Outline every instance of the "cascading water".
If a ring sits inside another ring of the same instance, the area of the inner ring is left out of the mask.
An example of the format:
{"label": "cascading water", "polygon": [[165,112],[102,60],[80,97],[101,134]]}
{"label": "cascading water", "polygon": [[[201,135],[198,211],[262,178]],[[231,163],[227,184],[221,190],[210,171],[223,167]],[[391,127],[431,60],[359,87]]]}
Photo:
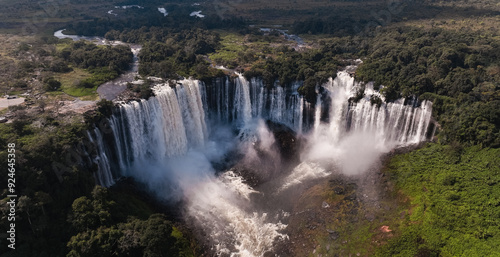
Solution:
{"label": "cascading water", "polygon": [[296,131],[302,131],[304,99],[298,95],[297,90],[301,83],[295,83],[289,88],[285,88],[280,86],[276,86],[271,89],[266,88],[266,87],[261,79],[254,78],[249,81],[245,79],[242,75],[239,75],[233,83],[227,79],[226,80],[216,79],[212,85],[207,85],[206,89],[207,93],[207,103],[210,114],[213,121],[227,123],[234,123],[243,125],[253,118],[262,118],[285,124]]}
{"label": "cascading water", "polygon": [[[328,176],[331,170],[322,164],[326,162],[347,174],[358,174],[365,171],[380,154],[395,147],[413,144],[426,140],[433,105],[429,102],[405,104],[403,99],[391,103],[371,104],[372,95],[384,99],[370,84],[365,85],[364,97],[356,103],[350,100],[363,85],[358,83],[346,72],[338,72],[337,77],[324,84],[315,106],[307,102],[296,92],[301,83],[295,83],[289,87],[275,86],[271,88],[266,87],[261,79],[246,80],[241,74],[233,80],[218,78],[208,85],[190,78],[170,85],[159,85],[154,88],[155,96],[145,100],[122,104],[109,121],[113,136],[112,140],[103,141],[99,129],[89,132],[89,139],[97,145],[99,172],[95,174],[97,183],[106,186],[112,185],[116,176],[130,176],[145,184],[160,197],[170,200],[183,200],[187,213],[208,237],[217,254],[235,256],[261,256],[272,249],[274,240],[287,238],[282,231],[286,226],[274,217],[282,209],[268,215],[268,211],[258,211],[254,202],[254,197],[265,197],[262,192],[245,184],[243,178],[232,171],[223,171],[219,176],[212,165],[225,159],[228,152],[238,149],[244,156],[251,155],[255,158],[272,150],[273,139],[264,122],[255,122],[256,119],[266,119],[286,125],[307,139],[301,154],[301,163],[279,181],[280,186],[269,190],[274,194],[279,194],[305,181]],[[232,132],[235,128],[246,133],[253,139],[245,143]],[[253,150],[258,140],[265,149]]]}
{"label": "cascading water", "polygon": [[108,157],[108,153],[107,153],[101,133],[99,129],[95,128],[92,132],[88,132],[88,137],[91,143],[95,144],[97,147],[97,157],[93,160],[98,166],[99,171],[93,174],[95,179],[98,184],[103,186],[108,187],[115,183],[111,169],[110,165],[111,163]]}
{"label": "cascading water", "polygon": [[[383,96],[373,89],[373,83],[363,85],[355,81],[348,72],[340,71],[335,79],[330,79],[323,87],[326,91],[326,97],[330,101],[321,101],[319,95],[317,103],[321,105],[328,105],[328,109],[316,105],[315,113],[314,126],[308,137],[309,142],[301,154],[301,165],[297,166],[285,180],[282,190],[291,185],[298,185],[297,177],[306,176],[314,178],[323,177],[330,175],[323,167],[311,165],[310,163],[328,163],[345,174],[353,175],[365,172],[376,162],[382,153],[386,152],[396,147],[402,147],[418,143],[427,140],[427,131],[429,127],[432,113],[432,103],[424,100],[418,107],[416,101],[409,105],[404,105],[404,99],[400,99],[392,103],[383,103]],[[363,96],[356,104],[353,100],[360,89],[364,89]],[[321,122],[322,111],[326,109],[330,112],[326,114],[328,122]],[[372,97],[381,98],[382,102],[379,106],[371,102]]]}
{"label": "cascading water", "polygon": [[377,138],[381,144],[388,147],[401,146],[418,143],[425,140],[427,131],[432,113],[432,103],[424,100],[418,108],[416,105],[404,105],[404,99],[400,99],[392,103],[383,103],[379,106],[371,103],[370,98],[373,96],[380,98],[383,102],[384,97],[377,92],[373,90],[373,83],[368,83],[364,91],[364,97],[356,103],[350,103],[350,99],[355,96],[356,92],[362,85],[354,80],[347,72],[339,72],[336,78],[330,81],[324,86],[327,90],[331,99],[331,106],[329,131],[329,135],[330,140],[337,141],[343,136],[348,133],[357,133],[364,132],[369,133]]}
{"label": "cascading water", "polygon": [[114,123],[115,137],[128,138],[129,143],[131,148],[132,160],[145,159],[159,160],[165,157],[168,157],[185,154],[189,147],[194,147],[202,145],[206,139],[208,133],[205,118],[199,82],[191,80],[184,80],[182,84],[176,85],[175,89],[167,85],[159,85],[154,88],[156,95],[147,101],[143,100],[129,104],[122,105],[120,108],[120,114],[126,122],[125,124],[117,122]]}

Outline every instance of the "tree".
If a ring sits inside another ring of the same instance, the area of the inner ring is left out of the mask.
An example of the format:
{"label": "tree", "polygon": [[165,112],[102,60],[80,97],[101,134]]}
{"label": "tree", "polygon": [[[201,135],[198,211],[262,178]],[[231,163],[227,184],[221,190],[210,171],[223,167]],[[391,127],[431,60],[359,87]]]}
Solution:
{"label": "tree", "polygon": [[82,232],[71,238],[67,245],[70,250],[67,256],[70,257],[83,257],[106,256],[117,256],[116,254],[117,242],[122,234],[116,227],[107,228],[105,227],[99,227],[99,229]]}
{"label": "tree", "polygon": [[52,77],[48,77],[44,82],[44,90],[49,91],[54,91],[59,90],[60,86],[61,88],[61,83],[59,81]]}
{"label": "tree", "polygon": [[80,231],[84,231],[86,229],[95,228],[98,223],[93,207],[90,200],[84,196],[79,198],[75,199],[72,205],[72,215],[71,220],[73,227]]}
{"label": "tree", "polygon": [[175,247],[175,243],[176,239],[171,236],[172,232],[172,224],[166,219],[164,215],[160,214],[154,214],[146,221],[146,225],[145,229],[142,234],[141,238],[141,242],[145,245],[144,256],[151,257],[173,256],[178,256],[179,253],[177,248]]}

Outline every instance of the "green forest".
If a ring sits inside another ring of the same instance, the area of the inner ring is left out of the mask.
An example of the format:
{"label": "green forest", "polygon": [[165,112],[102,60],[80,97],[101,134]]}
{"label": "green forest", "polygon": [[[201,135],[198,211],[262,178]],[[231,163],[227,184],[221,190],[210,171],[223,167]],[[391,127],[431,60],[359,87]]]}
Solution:
{"label": "green forest", "polygon": [[499,149],[483,148],[479,146],[463,147],[457,144],[449,145],[429,144],[424,147],[411,153],[403,154],[395,157],[388,163],[386,172],[396,184],[401,193],[409,197],[411,214],[406,216],[400,227],[399,235],[391,240],[377,251],[376,256],[495,256],[499,254],[500,244],[499,236],[500,197],[498,188],[500,168]]}

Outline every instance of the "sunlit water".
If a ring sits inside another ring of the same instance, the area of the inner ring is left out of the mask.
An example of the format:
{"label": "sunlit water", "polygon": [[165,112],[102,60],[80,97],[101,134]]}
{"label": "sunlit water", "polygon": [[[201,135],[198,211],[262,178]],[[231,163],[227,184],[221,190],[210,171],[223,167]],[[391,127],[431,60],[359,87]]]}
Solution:
{"label": "sunlit water", "polygon": [[[258,206],[262,199],[271,202],[304,182],[327,177],[335,170],[348,175],[363,174],[384,153],[396,147],[411,145],[426,140],[431,117],[432,105],[429,101],[404,105],[402,100],[379,106],[370,104],[371,95],[381,96],[367,83],[364,97],[357,103],[348,102],[360,86],[347,72],[339,72],[336,78],[323,85],[325,92],[314,108],[295,92],[301,83],[294,84],[291,88],[274,87],[268,90],[258,78],[248,81],[241,75],[234,80],[218,79],[211,85],[204,85],[197,80],[187,79],[172,85],[157,85],[154,89],[156,96],[149,99],[123,104],[110,120],[112,144],[104,144],[101,133],[97,129],[88,135],[98,146],[99,171],[96,175],[96,182],[109,187],[115,178],[129,175],[144,184],[159,197],[168,201],[182,200],[189,224],[193,224],[204,236],[215,253],[227,256],[262,256],[273,249],[275,243],[286,239],[283,210],[278,205],[274,208]],[[281,176],[268,176],[279,186],[270,188],[252,188],[239,173],[232,170],[216,170],[214,163],[223,163],[231,156],[240,156],[239,162],[258,170],[274,170],[280,172],[280,158],[274,147],[276,140],[265,124],[264,118],[287,125],[303,138],[305,143],[301,150],[299,164]],[[275,162],[258,161],[263,156]]]}

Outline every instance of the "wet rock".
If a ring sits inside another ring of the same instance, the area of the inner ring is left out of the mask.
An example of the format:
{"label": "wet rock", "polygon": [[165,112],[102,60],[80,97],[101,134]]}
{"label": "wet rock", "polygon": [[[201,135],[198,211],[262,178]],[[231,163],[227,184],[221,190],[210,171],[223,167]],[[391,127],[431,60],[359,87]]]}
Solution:
{"label": "wet rock", "polygon": [[282,124],[268,120],[267,119],[266,124],[274,136],[276,141],[275,143],[279,150],[282,158],[286,161],[295,160],[299,159],[298,157],[300,146],[299,139],[294,131],[288,127]]}
{"label": "wet rock", "polygon": [[309,226],[305,226],[309,229],[312,230],[316,229],[316,226],[312,225],[307,225]]}

